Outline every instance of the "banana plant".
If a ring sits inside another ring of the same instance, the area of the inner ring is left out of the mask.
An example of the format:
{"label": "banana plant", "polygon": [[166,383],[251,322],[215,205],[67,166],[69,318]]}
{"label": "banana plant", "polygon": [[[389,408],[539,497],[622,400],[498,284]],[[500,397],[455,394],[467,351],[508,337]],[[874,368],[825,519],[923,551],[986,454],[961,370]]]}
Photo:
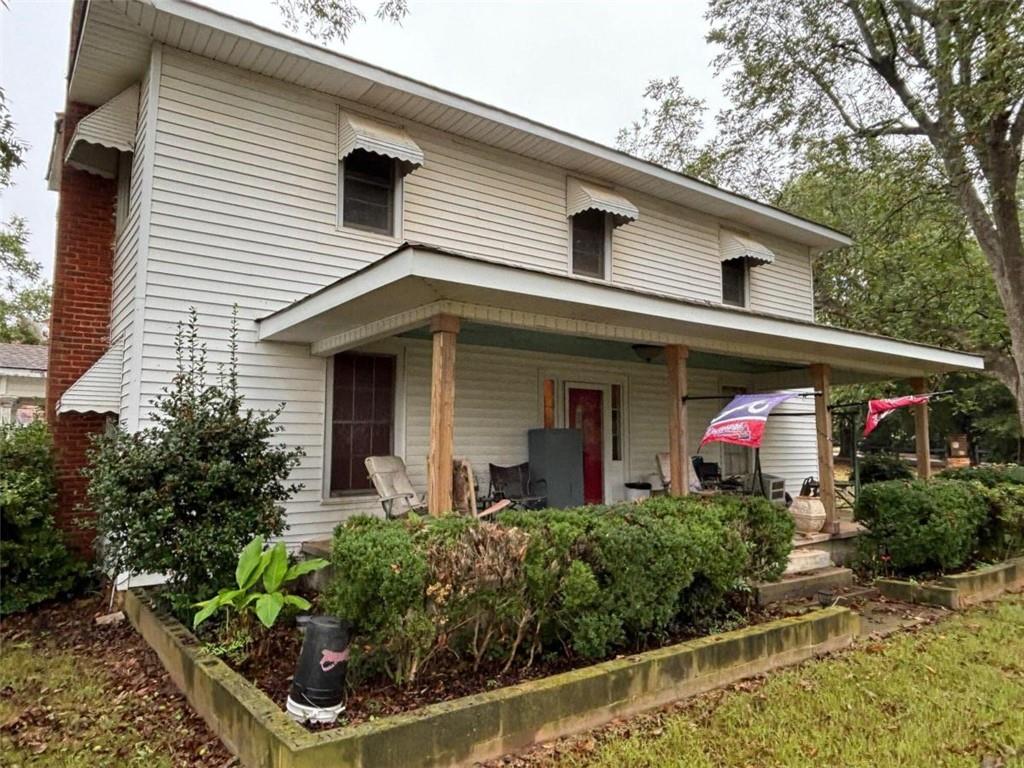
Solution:
{"label": "banana plant", "polygon": [[236,587],[221,589],[215,597],[193,604],[198,610],[193,617],[193,628],[197,627],[220,610],[233,611],[241,618],[253,613],[268,630],[273,626],[285,605],[293,606],[301,610],[308,610],[311,606],[308,600],[298,595],[290,594],[283,587],[303,575],[318,570],[329,564],[322,558],[306,559],[289,565],[287,551],[283,543],[279,542],[266,549],[263,536],[257,536],[241,551],[235,573]]}

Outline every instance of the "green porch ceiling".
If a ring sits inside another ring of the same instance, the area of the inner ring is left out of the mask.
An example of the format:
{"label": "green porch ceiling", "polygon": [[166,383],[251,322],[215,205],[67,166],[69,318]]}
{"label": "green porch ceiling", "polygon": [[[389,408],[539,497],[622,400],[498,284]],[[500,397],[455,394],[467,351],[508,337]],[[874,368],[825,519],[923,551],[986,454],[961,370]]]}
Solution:
{"label": "green porch ceiling", "polygon": [[[644,362],[630,343],[571,336],[468,322],[463,322],[458,338],[459,344],[463,344],[534,351],[596,359],[632,362]],[[691,350],[687,363],[691,368],[753,374],[802,369],[801,365],[789,365]],[[429,328],[421,327],[402,333],[400,337],[426,340],[430,338]],[[664,365],[663,357],[659,356],[649,364]]]}

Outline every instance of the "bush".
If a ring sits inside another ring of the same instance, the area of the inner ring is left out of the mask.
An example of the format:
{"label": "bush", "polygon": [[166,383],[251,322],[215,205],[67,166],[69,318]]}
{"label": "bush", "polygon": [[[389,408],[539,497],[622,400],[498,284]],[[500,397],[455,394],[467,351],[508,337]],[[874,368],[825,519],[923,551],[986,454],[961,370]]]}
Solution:
{"label": "bush", "polygon": [[858,461],[860,482],[865,484],[895,480],[909,480],[913,478],[914,474],[909,464],[895,455],[889,454],[876,453],[867,455]]}
{"label": "bush", "polygon": [[84,572],[84,565],[69,554],[62,536],[54,524],[53,517],[56,505],[56,483],[51,436],[44,422],[38,421],[26,426],[0,425],[0,572],[0,615],[18,612],[38,603],[71,592]]}
{"label": "bush", "polygon": [[980,533],[979,557],[985,561],[996,562],[1013,557],[1024,555],[1024,484],[1004,483],[990,487],[983,487],[983,493],[989,509],[989,515]]}
{"label": "bush", "polygon": [[791,545],[793,525],[785,511],[762,500],[731,500],[722,503],[690,499],[657,498],[638,505],[506,512],[494,523],[455,517],[390,521],[356,517],[337,528],[331,558],[339,577],[325,595],[325,609],[354,622],[354,667],[361,672],[383,671],[398,683],[410,683],[443,653],[469,659],[476,669],[486,661],[502,660],[506,669],[521,655],[529,665],[538,653],[551,650],[598,659],[622,647],[640,647],[683,623],[702,622],[721,611],[729,592],[741,587],[746,578],[781,572]]}
{"label": "bush", "polygon": [[976,481],[990,488],[1003,484],[1024,485],[1024,467],[1013,464],[1000,465],[996,464],[981,465],[943,470],[938,476],[945,479],[964,481]]}
{"label": "bush", "polygon": [[177,371],[170,388],[154,401],[153,425],[131,435],[120,431],[97,438],[90,457],[88,499],[96,513],[104,567],[115,572],[164,574],[168,580],[167,597],[178,616],[187,621],[189,606],[232,580],[238,552],[256,536],[274,537],[285,529],[282,501],[300,488],[285,482],[303,454],[301,450],[270,443],[281,428],[273,424],[284,406],[266,414],[244,409],[237,381],[237,322],[232,318],[230,359],[213,384],[207,384],[205,345],[199,342],[197,316],[193,308],[186,324],[179,324],[176,340]]}
{"label": "bush", "polygon": [[869,532],[861,537],[862,555],[867,558],[868,565],[877,568],[883,560],[896,572],[905,575],[913,575],[954,570],[969,563],[978,550],[980,532],[989,514],[988,504],[982,486],[972,483],[933,480],[908,482],[894,481],[875,483],[862,488],[856,502],[855,517],[869,528]]}

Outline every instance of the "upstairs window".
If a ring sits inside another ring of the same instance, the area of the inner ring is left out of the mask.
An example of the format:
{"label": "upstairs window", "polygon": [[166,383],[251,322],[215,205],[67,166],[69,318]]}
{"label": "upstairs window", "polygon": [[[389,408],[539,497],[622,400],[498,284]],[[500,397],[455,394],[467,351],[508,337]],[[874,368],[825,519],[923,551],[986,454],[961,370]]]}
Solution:
{"label": "upstairs window", "polygon": [[574,274],[605,279],[608,245],[610,234],[606,214],[600,210],[591,209],[575,214],[572,218],[572,270]]}
{"label": "upstairs window", "polygon": [[739,307],[747,307],[747,299],[748,265],[746,258],[737,258],[721,262],[722,284],[722,299],[724,304]]}
{"label": "upstairs window", "polygon": [[390,236],[394,233],[396,178],[394,159],[358,149],[351,152],[342,162],[341,185],[341,226],[379,233]]}
{"label": "upstairs window", "polygon": [[368,456],[393,455],[394,411],[396,376],[396,360],[395,356],[342,353],[334,356],[333,373],[331,429],[330,496],[335,497],[354,492],[371,490],[372,486],[368,477],[364,462]]}

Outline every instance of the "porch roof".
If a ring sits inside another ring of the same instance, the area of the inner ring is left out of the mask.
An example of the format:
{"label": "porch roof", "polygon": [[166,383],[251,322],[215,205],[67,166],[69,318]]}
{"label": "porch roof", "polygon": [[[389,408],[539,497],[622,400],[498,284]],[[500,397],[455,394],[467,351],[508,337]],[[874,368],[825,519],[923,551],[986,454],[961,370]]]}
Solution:
{"label": "porch roof", "polygon": [[259,320],[260,341],[309,343],[314,354],[327,355],[423,326],[436,314],[451,313],[482,324],[641,344],[683,344],[696,351],[783,363],[790,369],[823,362],[832,366],[835,383],[929,375],[957,370],[981,370],[985,366],[980,356],[700,301],[686,300],[660,293],[489,260],[422,244],[406,243],[387,256]]}

